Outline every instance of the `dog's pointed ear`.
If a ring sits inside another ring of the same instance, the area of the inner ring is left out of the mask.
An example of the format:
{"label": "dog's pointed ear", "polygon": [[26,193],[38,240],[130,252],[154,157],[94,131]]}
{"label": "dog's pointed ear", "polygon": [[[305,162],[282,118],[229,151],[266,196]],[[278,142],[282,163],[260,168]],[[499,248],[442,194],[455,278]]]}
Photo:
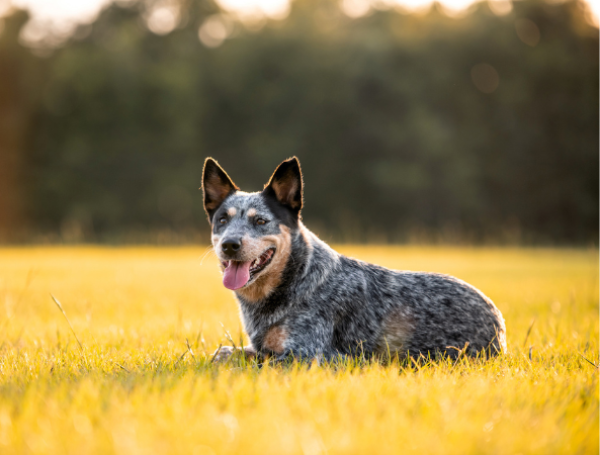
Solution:
{"label": "dog's pointed ear", "polygon": [[212,220],[212,216],[216,210],[229,195],[239,189],[223,169],[219,165],[213,158],[206,158],[204,165],[202,183],[203,196],[204,200],[204,208],[210,220]]}
{"label": "dog's pointed ear", "polygon": [[290,208],[294,213],[298,214],[303,206],[303,183],[301,170],[299,161],[295,156],[282,162],[277,168],[263,191],[263,194],[275,197],[278,202],[285,206]]}

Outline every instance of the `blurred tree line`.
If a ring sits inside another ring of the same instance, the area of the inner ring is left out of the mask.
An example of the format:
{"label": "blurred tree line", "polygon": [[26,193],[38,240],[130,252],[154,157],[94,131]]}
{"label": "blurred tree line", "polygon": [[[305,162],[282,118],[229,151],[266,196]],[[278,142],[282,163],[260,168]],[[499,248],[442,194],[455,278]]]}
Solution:
{"label": "blurred tree line", "polygon": [[43,232],[74,240],[105,241],[125,238],[123,233],[161,231],[207,233],[199,190],[203,160],[213,155],[244,190],[260,190],[279,161],[295,154],[300,158],[305,176],[305,223],[331,240],[376,241],[439,240],[477,242],[518,241],[528,243],[598,243],[598,30],[586,23],[580,2],[551,3],[535,0],[516,2],[511,13],[497,17],[484,2],[463,18],[447,18],[436,5],[426,14],[409,15],[393,10],[376,10],[355,20],[345,16],[334,0],[295,0],[288,17],[251,27],[229,19],[209,0],[180,1],[177,28],[163,35],[150,32],[144,19],[150,4],[141,2],[107,7],[93,24],[80,26],[69,40],[43,57],[20,44],[18,36],[28,16],[18,11],[5,18],[0,43],[0,223],[5,240],[31,240]]}

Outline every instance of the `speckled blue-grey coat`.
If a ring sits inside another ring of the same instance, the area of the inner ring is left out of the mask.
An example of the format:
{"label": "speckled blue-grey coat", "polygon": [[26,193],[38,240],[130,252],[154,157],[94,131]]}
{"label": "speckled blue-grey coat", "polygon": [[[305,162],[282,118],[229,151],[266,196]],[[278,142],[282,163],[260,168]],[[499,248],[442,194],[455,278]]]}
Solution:
{"label": "speckled blue-grey coat", "polygon": [[[203,178],[204,205],[212,228],[212,243],[221,265],[224,285],[234,291],[239,304],[244,326],[253,346],[246,348],[246,354],[274,355],[281,359],[292,355],[306,359],[334,359],[340,356],[363,354],[368,357],[375,355],[458,355],[458,348],[472,356],[483,351],[488,355],[506,351],[505,324],[502,315],[489,298],[475,288],[456,278],[440,274],[391,270],[340,255],[306,228],[301,221],[303,181],[299,162],[295,157],[281,163],[262,192],[248,193],[240,191],[217,162],[209,158],[205,163]],[[226,346],[217,355],[218,360],[225,358],[234,351]]]}

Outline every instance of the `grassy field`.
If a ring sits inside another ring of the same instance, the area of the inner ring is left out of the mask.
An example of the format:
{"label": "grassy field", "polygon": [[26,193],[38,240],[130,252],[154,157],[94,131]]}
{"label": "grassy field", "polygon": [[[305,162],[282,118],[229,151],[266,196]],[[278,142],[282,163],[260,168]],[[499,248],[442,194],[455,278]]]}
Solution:
{"label": "grassy field", "polygon": [[[393,268],[450,273],[477,286],[496,302],[506,319],[509,353],[489,361],[462,360],[456,363],[327,366],[307,368],[303,365],[257,367],[237,359],[223,365],[210,364],[210,354],[220,343],[227,344],[226,329],[237,343],[243,334],[233,295],[222,286],[216,260],[202,248],[145,248],[37,247],[0,249],[0,454],[7,454],[337,454],[597,454],[599,449],[598,367],[599,324],[598,317],[598,250],[381,247],[339,247],[346,254]],[[60,300],[82,347],[49,294]]]}

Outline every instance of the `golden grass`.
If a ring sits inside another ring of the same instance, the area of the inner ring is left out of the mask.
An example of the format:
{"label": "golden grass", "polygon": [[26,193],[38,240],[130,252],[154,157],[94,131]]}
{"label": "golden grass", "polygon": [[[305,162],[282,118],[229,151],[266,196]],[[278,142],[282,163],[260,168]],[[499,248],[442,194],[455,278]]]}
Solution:
{"label": "golden grass", "polygon": [[[222,286],[214,255],[202,259],[204,248],[150,248],[38,247],[0,249],[0,454],[342,454],[598,454],[598,369],[589,362],[598,364],[598,250],[381,247],[343,247],[339,248],[343,253],[393,268],[450,273],[480,288],[495,301],[507,320],[509,354],[488,361],[474,360],[405,365],[353,364],[309,368],[303,365],[257,367],[237,359],[223,365],[211,364],[209,355],[221,343],[227,344],[224,327],[237,342],[243,336],[233,295]],[[79,345],[49,293],[60,301],[84,349]]]}

